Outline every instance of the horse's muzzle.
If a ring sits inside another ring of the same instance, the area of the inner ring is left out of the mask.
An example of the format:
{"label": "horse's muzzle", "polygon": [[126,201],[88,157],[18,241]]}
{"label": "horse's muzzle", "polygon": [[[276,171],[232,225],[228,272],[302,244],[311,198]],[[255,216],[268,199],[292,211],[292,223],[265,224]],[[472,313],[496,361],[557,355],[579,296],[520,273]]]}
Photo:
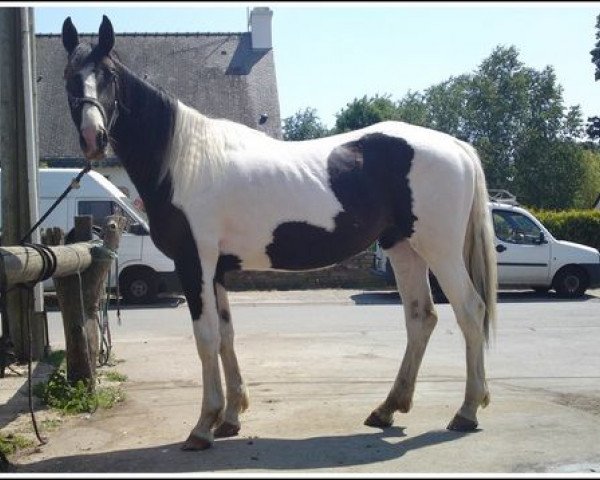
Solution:
{"label": "horse's muzzle", "polygon": [[80,137],[80,145],[86,159],[91,160],[102,158],[105,156],[106,149],[108,145],[108,134],[104,128],[97,129],[93,127],[89,127],[81,130]]}

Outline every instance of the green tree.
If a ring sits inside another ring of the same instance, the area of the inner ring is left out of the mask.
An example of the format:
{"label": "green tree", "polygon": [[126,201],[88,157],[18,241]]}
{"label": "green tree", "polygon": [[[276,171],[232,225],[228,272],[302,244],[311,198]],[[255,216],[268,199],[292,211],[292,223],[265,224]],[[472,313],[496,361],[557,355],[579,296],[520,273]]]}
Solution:
{"label": "green tree", "polygon": [[283,120],[283,134],[284,140],[293,141],[305,140],[324,137],[329,134],[328,130],[321,122],[315,109],[308,107],[303,110],[299,110],[293,115]]}
{"label": "green tree", "polygon": [[[596,19],[596,31],[595,35],[596,39],[595,48],[590,51],[592,57],[591,61],[595,66],[595,80],[600,79],[600,15],[598,15]],[[600,117],[596,116],[588,118],[588,124],[586,132],[588,136],[592,139],[600,138]]]}
{"label": "green tree", "polygon": [[576,207],[576,193],[580,191],[584,172],[584,149],[573,141],[552,139],[541,136],[529,138],[527,144],[522,147],[516,162],[517,174],[514,183],[514,192],[522,203],[526,205],[544,209],[567,209]]}
{"label": "green tree", "polygon": [[519,60],[516,48],[497,47],[488,58],[484,60],[472,78],[467,103],[467,128],[470,139],[480,151],[485,168],[489,186],[493,188],[510,188],[510,181],[514,176],[514,164],[515,152],[518,147],[519,137],[523,131],[528,111],[528,88],[530,84],[523,64]]}
{"label": "green tree", "polygon": [[389,93],[382,96],[376,95],[372,97],[363,96],[361,99],[355,98],[352,102],[348,103],[346,107],[336,114],[336,120],[335,129],[336,133],[340,133],[360,129],[379,122],[387,120],[395,120],[399,119],[397,106],[391,99]]}
{"label": "green tree", "polygon": [[418,92],[413,92],[409,91],[396,105],[396,111],[394,115],[396,119],[412,124],[422,126],[428,126],[428,106],[424,95]]}
{"label": "green tree", "polygon": [[579,105],[575,105],[570,107],[565,115],[561,129],[563,137],[583,139],[585,135],[585,127],[583,119],[583,114]]}
{"label": "green tree", "polygon": [[598,15],[596,19],[596,31],[595,35],[596,39],[595,48],[590,51],[592,58],[591,62],[595,64],[595,80],[600,79],[600,15]]}
{"label": "green tree", "polygon": [[580,209],[588,209],[593,207],[594,203],[600,194],[600,152],[597,148],[593,149],[589,148],[583,148],[583,156],[582,160],[583,168],[582,181],[579,189],[575,197],[574,207]]}
{"label": "green tree", "polygon": [[471,140],[471,133],[468,127],[468,117],[467,112],[470,89],[472,79],[470,75],[462,75],[458,77],[451,77],[450,79],[428,88],[425,92],[425,102],[427,106],[427,120],[426,124],[431,128],[444,132],[464,140]]}
{"label": "green tree", "polygon": [[517,48],[499,46],[482,63],[471,78],[465,111],[465,134],[479,150],[490,187],[514,190],[523,201],[536,206],[546,205],[549,201],[548,196],[552,191],[556,194],[553,204],[556,208],[565,208],[572,205],[581,180],[577,173],[582,173],[580,148],[572,140],[582,137],[583,126],[580,106],[565,108],[561,88],[551,65],[540,71],[526,66],[519,60]]}
{"label": "green tree", "polygon": [[[581,124],[581,118],[579,106],[571,107],[565,116],[564,112],[565,109],[562,96],[563,89],[556,81],[556,76],[552,67],[548,66],[544,70],[539,72],[532,69],[526,69],[529,83],[529,106],[526,116],[525,127],[536,134],[550,139],[561,137],[572,138]],[[569,131],[564,130],[565,126],[569,126]]]}

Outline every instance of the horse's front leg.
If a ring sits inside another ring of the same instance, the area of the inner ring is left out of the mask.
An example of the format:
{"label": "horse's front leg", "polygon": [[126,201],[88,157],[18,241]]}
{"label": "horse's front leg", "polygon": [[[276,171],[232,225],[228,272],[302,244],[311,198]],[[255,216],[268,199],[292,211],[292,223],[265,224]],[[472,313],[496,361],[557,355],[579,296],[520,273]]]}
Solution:
{"label": "horse's front leg", "polygon": [[234,348],[234,332],[229,304],[226,290],[220,282],[216,280],[215,285],[215,289],[220,320],[220,327],[221,339],[220,354],[225,378],[227,394],[227,403],[222,422],[214,431],[214,437],[229,437],[237,435],[241,427],[239,415],[247,409],[249,404],[248,392],[241,375],[238,362]]}
{"label": "horse's front leg", "polygon": [[201,414],[198,422],[182,447],[185,450],[202,450],[210,447],[213,442],[212,428],[220,422],[224,405],[224,398],[221,383],[218,359],[220,344],[219,319],[213,283],[218,255],[217,250],[198,249],[198,253],[189,251],[187,256],[182,254],[176,263],[178,273],[188,304],[192,318],[193,328],[198,352],[202,365],[202,376],[203,392]]}

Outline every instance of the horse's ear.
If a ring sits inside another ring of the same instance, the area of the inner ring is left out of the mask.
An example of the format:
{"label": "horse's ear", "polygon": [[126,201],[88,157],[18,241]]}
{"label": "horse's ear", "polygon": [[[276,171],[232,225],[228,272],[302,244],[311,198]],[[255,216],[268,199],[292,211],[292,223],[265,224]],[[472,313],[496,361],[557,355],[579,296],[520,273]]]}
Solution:
{"label": "horse's ear", "polygon": [[70,55],[75,48],[79,43],[79,39],[77,30],[71,21],[71,17],[67,17],[63,24],[62,29],[62,38],[63,46]]}
{"label": "horse's ear", "polygon": [[106,15],[103,15],[103,19],[99,31],[99,41],[97,46],[99,53],[103,56],[108,55],[112,49],[114,45],[115,40],[113,27],[110,21]]}

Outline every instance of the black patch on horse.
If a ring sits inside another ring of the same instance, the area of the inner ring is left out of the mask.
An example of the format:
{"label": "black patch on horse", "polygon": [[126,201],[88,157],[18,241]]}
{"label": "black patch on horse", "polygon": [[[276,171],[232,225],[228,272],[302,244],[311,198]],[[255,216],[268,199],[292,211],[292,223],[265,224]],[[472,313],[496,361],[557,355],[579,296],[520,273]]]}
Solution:
{"label": "black patch on horse", "polygon": [[226,273],[232,271],[237,271],[241,270],[241,261],[239,257],[229,254],[224,255],[220,255],[217,263],[215,277],[215,282],[220,284],[224,287],[225,275]]}
{"label": "black patch on horse", "polygon": [[[162,182],[154,189],[153,196],[148,198],[142,196],[149,220],[151,237],[158,249],[174,261],[177,274],[187,301],[192,320],[198,320],[202,313],[203,303],[201,297],[203,283],[202,278],[202,267],[195,240],[188,220],[184,212],[171,202],[171,176],[168,172]],[[136,187],[139,191],[138,183]]]}
{"label": "black patch on horse", "polygon": [[333,232],[306,222],[286,222],[277,226],[273,233],[273,241],[265,248],[273,269],[298,270],[319,268],[334,264],[364,250],[378,238],[384,243],[383,248],[388,248],[398,241],[411,235],[416,218],[412,212],[412,194],[408,182],[408,176],[415,152],[405,140],[380,133],[366,134],[356,141],[337,146],[328,157],[328,171],[331,189],[344,209],[335,217],[335,227]]}
{"label": "black patch on horse", "polygon": [[[215,298],[218,298],[216,289],[217,283],[224,287],[225,287],[225,274],[228,272],[241,270],[241,262],[240,258],[234,255],[227,254],[225,255],[220,255],[217,263],[213,285]],[[230,312],[221,305],[218,305],[220,319],[226,322],[230,322]]]}

